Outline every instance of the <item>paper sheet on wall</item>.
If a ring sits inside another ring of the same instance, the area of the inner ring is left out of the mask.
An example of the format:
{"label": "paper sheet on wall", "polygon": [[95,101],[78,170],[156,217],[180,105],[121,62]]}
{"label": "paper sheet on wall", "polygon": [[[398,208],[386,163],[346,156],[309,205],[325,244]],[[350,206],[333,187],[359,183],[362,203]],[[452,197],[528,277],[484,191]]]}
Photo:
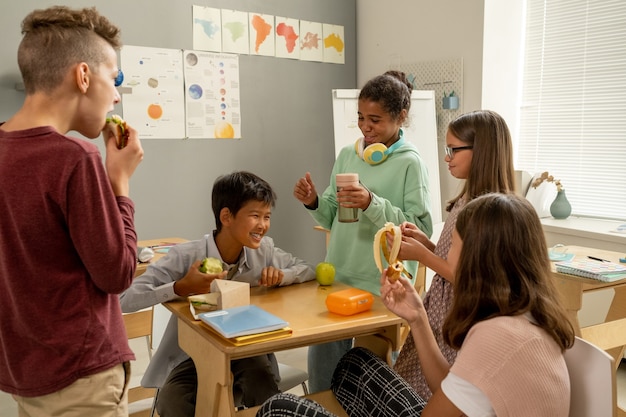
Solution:
{"label": "paper sheet on wall", "polygon": [[312,61],[323,62],[323,38],[322,23],[316,22],[312,22],[301,20],[300,23],[300,36],[299,40],[300,50],[300,59],[306,61]]}
{"label": "paper sheet on wall", "polygon": [[182,53],[181,49],[169,49],[144,47],[125,45],[121,50],[120,56],[121,68],[124,73],[124,80],[121,86],[123,115],[128,124],[136,129],[140,139],[185,138],[184,95]]}
{"label": "paper sheet on wall", "polygon": [[225,52],[240,54],[249,54],[249,32],[248,13],[240,11],[222,9],[221,12],[222,34],[222,51]]}
{"label": "paper sheet on wall", "polygon": [[345,63],[345,50],[344,27],[339,25],[323,24],[323,43],[324,47],[323,52],[323,58],[324,62],[343,64]]}
{"label": "paper sheet on wall", "polygon": [[275,55],[274,15],[254,13],[249,13],[250,51],[250,55],[273,56]]}
{"label": "paper sheet on wall", "polygon": [[220,52],[222,51],[222,34],[221,11],[220,9],[213,8],[194,5],[192,10],[193,16],[193,49]]}
{"label": "paper sheet on wall", "polygon": [[299,20],[297,19],[275,16],[275,25],[276,40],[275,49],[276,57],[281,58],[299,59],[300,55],[300,50],[298,46],[299,30]]}
{"label": "paper sheet on wall", "polygon": [[215,138],[224,139],[241,138],[241,121],[240,100],[239,67],[238,55],[232,54],[187,50],[183,51],[184,59],[184,76],[186,89],[185,96],[186,122],[186,133],[188,138]]}

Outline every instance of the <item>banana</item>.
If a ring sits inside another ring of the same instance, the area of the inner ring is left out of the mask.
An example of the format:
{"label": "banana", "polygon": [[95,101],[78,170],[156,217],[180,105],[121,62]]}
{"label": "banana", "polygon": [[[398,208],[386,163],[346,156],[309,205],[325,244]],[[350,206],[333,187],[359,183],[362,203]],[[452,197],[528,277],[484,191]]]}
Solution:
{"label": "banana", "polygon": [[[402,238],[400,227],[390,222],[386,222],[383,228],[379,229],[375,235],[373,244],[374,258],[377,267],[382,274],[384,269],[381,257],[381,250],[382,250],[384,258],[389,266],[388,273],[389,278],[395,281],[399,278],[400,273],[405,270],[402,263],[398,258],[398,254],[400,249]],[[391,248],[388,247],[387,238],[387,233],[391,233],[393,240]]]}

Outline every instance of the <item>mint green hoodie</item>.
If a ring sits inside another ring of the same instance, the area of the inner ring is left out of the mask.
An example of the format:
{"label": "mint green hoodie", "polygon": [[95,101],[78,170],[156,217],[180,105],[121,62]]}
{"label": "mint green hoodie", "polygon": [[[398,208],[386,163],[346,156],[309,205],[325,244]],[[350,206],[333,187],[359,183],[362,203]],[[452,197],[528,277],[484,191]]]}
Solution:
{"label": "mint green hoodie", "polygon": [[[433,229],[430,207],[430,195],[427,169],[416,147],[412,143],[406,142],[391,153],[385,161],[377,165],[371,165],[361,159],[356,153],[353,145],[344,146],[337,158],[330,179],[330,185],[319,198],[317,209],[308,211],[320,226],[331,230],[330,239],[327,250],[326,261],[335,265],[337,281],[380,295],[380,273],[375,264],[373,254],[373,242],[375,234],[387,221],[398,225],[405,221],[413,222],[430,237]],[[368,208],[363,211],[359,210],[359,221],[352,223],[338,223],[335,176],[338,173],[358,173],[360,181],[372,194],[372,200]],[[414,277],[417,269],[417,261],[404,261],[405,267]]]}

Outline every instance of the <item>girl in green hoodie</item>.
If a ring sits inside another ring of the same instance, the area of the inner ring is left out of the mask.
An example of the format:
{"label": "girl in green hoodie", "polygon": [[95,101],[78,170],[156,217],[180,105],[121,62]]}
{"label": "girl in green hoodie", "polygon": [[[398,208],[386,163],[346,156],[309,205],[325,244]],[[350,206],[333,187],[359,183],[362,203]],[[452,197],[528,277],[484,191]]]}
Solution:
{"label": "girl in green hoodie", "polygon": [[[411,102],[412,86],[403,72],[389,71],[368,81],[360,93],[358,103],[358,124],[364,136],[354,145],[346,146],[340,151],[332,171],[328,188],[319,196],[309,172],[299,179],[294,188],[294,195],[309,211],[318,224],[330,231],[326,260],[335,266],[337,281],[380,295],[380,273],[374,262],[372,249],[375,233],[388,222],[399,225],[405,222],[413,223],[429,237],[432,233],[432,222],[427,170],[416,147],[405,139],[401,128],[407,119]],[[352,339],[342,341],[310,346],[308,359],[309,377],[309,389],[313,392],[330,388],[330,381],[337,362],[352,345]],[[335,177],[339,173],[358,173],[360,181],[359,185],[345,186],[337,193]],[[360,214],[358,222],[344,223],[338,221],[337,212],[339,206],[359,209]],[[417,267],[416,261],[407,261],[404,266],[414,277]]]}

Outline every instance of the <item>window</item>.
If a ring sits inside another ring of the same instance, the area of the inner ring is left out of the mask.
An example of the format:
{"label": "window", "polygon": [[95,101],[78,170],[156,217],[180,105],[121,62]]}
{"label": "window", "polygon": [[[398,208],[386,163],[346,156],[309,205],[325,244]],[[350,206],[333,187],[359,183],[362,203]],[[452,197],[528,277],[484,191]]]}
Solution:
{"label": "window", "polygon": [[548,171],[562,183],[575,215],[619,219],[626,219],[626,0],[527,0],[526,13],[522,93],[516,168],[534,172]]}

